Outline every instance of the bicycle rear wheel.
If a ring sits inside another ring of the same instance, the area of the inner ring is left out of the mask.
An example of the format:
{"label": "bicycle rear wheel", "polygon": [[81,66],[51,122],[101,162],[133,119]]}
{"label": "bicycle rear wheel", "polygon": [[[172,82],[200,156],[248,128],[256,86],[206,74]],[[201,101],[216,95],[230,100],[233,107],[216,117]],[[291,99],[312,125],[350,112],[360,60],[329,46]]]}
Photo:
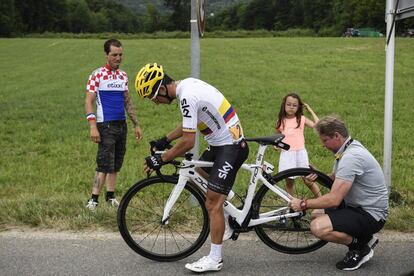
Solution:
{"label": "bicycle rear wheel", "polygon": [[[310,230],[311,210],[308,210],[304,216],[292,218],[286,218],[286,220],[274,221],[256,226],[255,230],[260,239],[267,245],[273,249],[284,253],[293,254],[301,254],[311,252],[318,249],[328,243],[319,239],[312,234]],[[285,187],[285,182],[287,178],[295,178],[294,192],[294,196],[298,198],[311,198],[314,196],[309,188],[303,182],[302,177],[312,173],[317,173],[318,177],[316,181],[322,195],[328,192],[332,185],[332,181],[328,176],[321,172],[314,171],[307,168],[296,168],[280,172],[272,177],[274,184],[284,189]],[[254,212],[253,217],[259,217],[259,214],[264,213],[281,208],[287,207],[287,202],[263,185],[258,191],[253,202],[257,207]],[[286,212],[289,212],[289,208],[286,208]]]}
{"label": "bicycle rear wheel", "polygon": [[158,177],[154,177],[140,181],[133,185],[122,198],[118,211],[118,225],[120,233],[127,244],[136,252],[142,256],[157,261],[174,261],[182,259],[192,254],[202,246],[208,236],[209,232],[208,214],[204,204],[204,195],[198,190],[187,184],[180,195],[172,209],[169,217],[166,223],[161,223],[165,204],[172,190],[176,184],[176,179],[167,179],[168,181],[163,180]]}

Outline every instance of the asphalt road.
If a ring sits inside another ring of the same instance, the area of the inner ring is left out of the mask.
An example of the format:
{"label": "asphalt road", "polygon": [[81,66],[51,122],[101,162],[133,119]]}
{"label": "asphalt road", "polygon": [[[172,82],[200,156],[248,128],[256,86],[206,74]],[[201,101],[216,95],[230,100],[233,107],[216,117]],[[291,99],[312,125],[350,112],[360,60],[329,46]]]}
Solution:
{"label": "asphalt road", "polygon": [[[181,261],[169,263],[159,263],[143,258],[130,249],[117,233],[69,233],[18,231],[0,232],[0,275],[138,275],[195,275],[184,268],[185,263],[193,261],[209,252],[209,241],[193,255]],[[376,248],[374,257],[357,271],[349,272],[343,272],[335,269],[335,263],[344,257],[347,248],[338,245],[330,244],[312,253],[301,255],[290,255],[277,252],[267,247],[253,233],[242,237],[237,241],[226,241],[224,248],[224,268],[216,275],[345,275],[414,275],[414,235],[404,235],[396,233],[385,233],[379,235],[380,241]]]}

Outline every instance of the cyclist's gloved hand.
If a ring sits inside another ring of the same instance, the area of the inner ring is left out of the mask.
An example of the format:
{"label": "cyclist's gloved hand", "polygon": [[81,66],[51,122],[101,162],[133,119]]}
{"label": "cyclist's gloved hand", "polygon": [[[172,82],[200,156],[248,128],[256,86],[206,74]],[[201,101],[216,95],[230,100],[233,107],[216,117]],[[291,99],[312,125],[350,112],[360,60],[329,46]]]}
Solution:
{"label": "cyclist's gloved hand", "polygon": [[158,170],[166,163],[164,162],[163,162],[160,154],[156,154],[156,155],[149,156],[145,158],[145,161],[148,168],[152,170]]}
{"label": "cyclist's gloved hand", "polygon": [[168,141],[166,136],[163,137],[157,140],[154,140],[150,142],[151,148],[151,150],[155,151],[158,150],[162,151],[166,149],[171,148],[170,142]]}

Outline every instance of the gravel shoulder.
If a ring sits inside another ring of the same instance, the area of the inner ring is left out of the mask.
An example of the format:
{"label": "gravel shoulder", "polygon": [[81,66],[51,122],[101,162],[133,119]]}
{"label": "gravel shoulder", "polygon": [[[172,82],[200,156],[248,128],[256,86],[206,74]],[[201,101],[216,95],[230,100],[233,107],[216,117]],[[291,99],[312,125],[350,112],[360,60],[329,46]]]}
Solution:
{"label": "gravel shoulder", "polygon": [[[34,239],[43,239],[47,238],[49,239],[68,240],[91,239],[108,240],[112,240],[121,239],[121,235],[117,232],[93,231],[67,231],[45,230],[36,230],[28,228],[29,229],[13,229],[7,230],[0,232],[0,237],[7,238]],[[414,242],[414,233],[405,233],[396,231],[384,230],[375,235],[383,242],[389,241],[390,242],[397,241],[401,241]],[[239,240],[258,240],[258,238],[254,232],[240,234]]]}

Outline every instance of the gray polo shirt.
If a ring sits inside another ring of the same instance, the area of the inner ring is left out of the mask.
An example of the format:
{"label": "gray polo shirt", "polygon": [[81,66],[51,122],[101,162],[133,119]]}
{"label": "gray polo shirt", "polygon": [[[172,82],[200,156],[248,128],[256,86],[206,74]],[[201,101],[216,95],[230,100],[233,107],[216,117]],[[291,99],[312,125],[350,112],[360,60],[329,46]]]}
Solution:
{"label": "gray polo shirt", "polygon": [[341,157],[335,161],[334,168],[335,177],[344,180],[352,182],[352,186],[348,193],[344,198],[346,205],[353,207],[360,207],[369,213],[378,221],[381,219],[386,220],[388,213],[388,190],[386,186],[384,176],[381,168],[378,162],[368,150],[359,142],[355,140],[346,147],[345,147],[350,138],[349,136],[348,138],[339,150],[336,155]]}

